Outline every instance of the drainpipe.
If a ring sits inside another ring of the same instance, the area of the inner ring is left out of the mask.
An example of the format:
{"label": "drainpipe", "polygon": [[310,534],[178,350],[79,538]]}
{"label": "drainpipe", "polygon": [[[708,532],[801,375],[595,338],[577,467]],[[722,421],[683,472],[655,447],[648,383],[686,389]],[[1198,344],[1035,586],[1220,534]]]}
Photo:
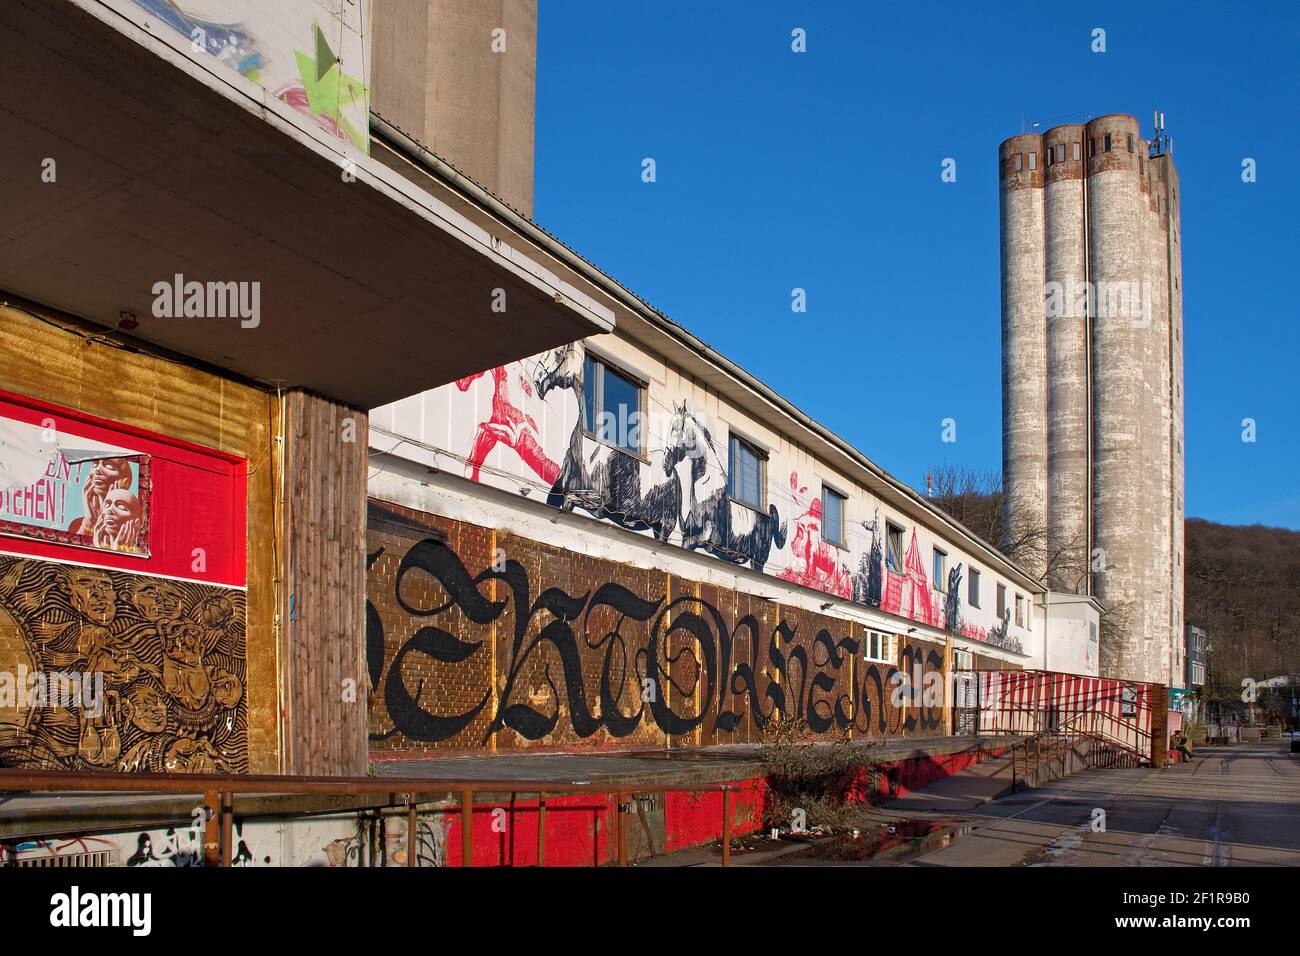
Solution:
{"label": "drainpipe", "polygon": [[1043,670],[1048,671],[1048,649],[1050,633],[1050,597],[1051,591],[1049,586],[1045,593],[1044,637]]}

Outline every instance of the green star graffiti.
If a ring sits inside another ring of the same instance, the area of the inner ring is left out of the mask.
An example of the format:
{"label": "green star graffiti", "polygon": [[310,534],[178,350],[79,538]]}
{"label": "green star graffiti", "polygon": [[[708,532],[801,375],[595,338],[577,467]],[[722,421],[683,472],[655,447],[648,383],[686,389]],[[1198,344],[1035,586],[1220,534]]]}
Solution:
{"label": "green star graffiti", "polygon": [[365,151],[368,145],[364,132],[349,123],[343,113],[344,108],[355,103],[362,103],[362,115],[366,115],[367,89],[362,81],[345,73],[338,56],[331,48],[317,21],[312,21],[316,56],[312,57],[300,51],[294,53],[310,109],[315,116],[330,116],[353,143]]}

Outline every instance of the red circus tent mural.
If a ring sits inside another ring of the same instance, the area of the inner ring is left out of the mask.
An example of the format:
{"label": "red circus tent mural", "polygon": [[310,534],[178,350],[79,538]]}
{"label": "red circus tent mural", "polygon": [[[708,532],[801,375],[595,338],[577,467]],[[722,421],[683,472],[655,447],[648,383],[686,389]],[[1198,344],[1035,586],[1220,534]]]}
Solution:
{"label": "red circus tent mural", "polygon": [[901,574],[889,568],[885,571],[885,586],[881,609],[932,626],[941,626],[940,615],[931,591],[917,542],[916,533],[914,529],[904,559],[904,570]]}

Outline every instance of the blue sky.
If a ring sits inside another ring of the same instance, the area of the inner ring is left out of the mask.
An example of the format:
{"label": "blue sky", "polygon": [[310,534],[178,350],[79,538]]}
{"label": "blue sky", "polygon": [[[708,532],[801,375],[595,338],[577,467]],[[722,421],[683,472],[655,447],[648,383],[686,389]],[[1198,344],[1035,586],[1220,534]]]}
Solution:
{"label": "blue sky", "polygon": [[[540,0],[535,215],[538,221],[634,291],[769,384],[900,478],[922,488],[927,466],[944,461],[984,468],[1000,468],[1000,364],[997,145],[1028,121],[1048,126],[1111,112],[1134,113],[1149,138],[1153,109],[1164,110],[1181,179],[1184,256],[1188,515],[1237,524],[1254,522],[1300,529],[1300,427],[1297,423],[1297,251],[1297,56],[1300,3],[1058,4],[1049,3],[881,4],[844,0],[611,3],[589,0]],[[793,287],[807,289],[808,312],[795,315],[789,306]],[[957,443],[941,442],[941,420],[957,419]],[[806,29],[807,53],[791,52],[791,29]],[[957,182],[940,182],[941,162],[957,160]],[[640,180],[644,157],[656,160],[657,182]],[[1257,182],[1240,180],[1245,157],[1257,161]],[[1243,443],[1241,421],[1257,421],[1257,442]],[[1090,51],[1096,27],[1106,30],[1106,53]]]}

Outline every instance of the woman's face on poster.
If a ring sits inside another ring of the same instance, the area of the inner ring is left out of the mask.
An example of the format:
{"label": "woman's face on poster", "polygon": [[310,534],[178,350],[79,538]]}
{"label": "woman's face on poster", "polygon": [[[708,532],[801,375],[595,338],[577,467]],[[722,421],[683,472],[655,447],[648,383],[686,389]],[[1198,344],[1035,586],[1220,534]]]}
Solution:
{"label": "woman's face on poster", "polygon": [[125,489],[115,489],[107,494],[105,498],[103,519],[105,527],[111,532],[115,533],[128,522],[139,517],[139,502],[137,497],[131,492]]}
{"label": "woman's face on poster", "polygon": [[110,488],[124,480],[129,486],[131,475],[129,462],[122,458],[96,459],[92,464],[88,479],[88,486],[97,493],[103,494]]}

